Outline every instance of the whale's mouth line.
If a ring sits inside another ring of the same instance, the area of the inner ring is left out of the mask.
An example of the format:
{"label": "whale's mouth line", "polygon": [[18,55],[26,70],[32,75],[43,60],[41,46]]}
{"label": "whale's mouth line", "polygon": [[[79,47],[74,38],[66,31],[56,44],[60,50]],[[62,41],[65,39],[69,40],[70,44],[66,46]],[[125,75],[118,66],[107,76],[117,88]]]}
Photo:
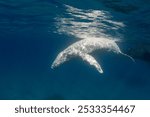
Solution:
{"label": "whale's mouth line", "polygon": [[[94,51],[101,51],[106,49],[125,56],[129,58],[133,61],[135,60],[130,56],[122,52],[116,42],[116,41],[120,40],[116,37],[121,37],[121,36],[118,32],[119,29],[124,27],[125,25],[121,22],[113,21],[111,16],[108,12],[100,10],[88,10],[80,9],[67,5],[65,5],[66,9],[66,13],[64,14],[68,16],[68,17],[57,16],[56,21],[57,33],[62,33],[76,37],[79,40],[66,48],[66,49],[59,53],[58,55],[52,64],[51,68],[53,69],[55,68],[74,57],[78,56],[88,63],[92,66],[94,66],[99,73],[103,73],[104,72],[101,66],[91,54]],[[109,34],[110,31],[113,32],[112,34]],[[115,35],[112,35],[114,32]]]}

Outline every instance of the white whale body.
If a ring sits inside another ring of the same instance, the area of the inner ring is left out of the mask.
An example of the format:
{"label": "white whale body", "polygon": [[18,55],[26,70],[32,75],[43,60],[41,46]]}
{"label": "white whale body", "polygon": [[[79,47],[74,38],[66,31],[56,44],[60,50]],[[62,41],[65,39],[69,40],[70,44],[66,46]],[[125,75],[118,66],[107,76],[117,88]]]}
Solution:
{"label": "white whale body", "polygon": [[96,50],[101,50],[103,49],[105,51],[111,51],[115,53],[124,55],[128,57],[134,61],[135,60],[131,57],[121,52],[120,48],[118,46],[115,41],[116,40],[112,40],[105,38],[87,38],[89,39],[85,39],[78,41],[75,43],[71,45],[61,52],[60,52],[52,64],[51,68],[53,69],[53,68],[57,67],[67,61],[74,57],[80,57],[85,61],[89,63],[90,65],[94,66],[99,73],[103,73],[103,70],[99,63],[95,60],[96,59],[89,54]]}

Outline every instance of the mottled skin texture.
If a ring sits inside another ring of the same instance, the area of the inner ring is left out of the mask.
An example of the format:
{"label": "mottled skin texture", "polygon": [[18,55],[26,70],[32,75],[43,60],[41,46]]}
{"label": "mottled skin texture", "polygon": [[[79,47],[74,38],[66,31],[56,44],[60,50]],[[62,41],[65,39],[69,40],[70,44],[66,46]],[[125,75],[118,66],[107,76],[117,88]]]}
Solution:
{"label": "mottled skin texture", "polygon": [[120,48],[118,46],[114,40],[112,40],[105,38],[90,38],[88,39],[84,39],[77,42],[71,45],[63,51],[59,53],[52,65],[51,68],[54,68],[60,65],[69,60],[73,57],[79,56],[80,57],[85,61],[89,63],[89,64],[93,66],[101,73],[103,73],[103,71],[101,67],[97,61],[95,60],[96,59],[89,54],[96,50],[100,50],[102,49],[106,51],[111,51],[116,53],[119,54],[119,53],[129,57],[132,59],[131,57],[121,52]]}

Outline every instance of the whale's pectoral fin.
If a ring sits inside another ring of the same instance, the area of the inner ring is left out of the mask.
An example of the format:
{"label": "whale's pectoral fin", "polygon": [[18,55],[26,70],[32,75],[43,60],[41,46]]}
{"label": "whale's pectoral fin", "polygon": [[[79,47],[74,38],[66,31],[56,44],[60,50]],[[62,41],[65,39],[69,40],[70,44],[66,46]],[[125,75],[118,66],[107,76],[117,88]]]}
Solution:
{"label": "whale's pectoral fin", "polygon": [[88,62],[89,64],[93,66],[101,73],[103,73],[103,71],[101,67],[97,61],[96,62],[95,58],[88,54],[82,53],[79,54],[79,55],[83,60]]}

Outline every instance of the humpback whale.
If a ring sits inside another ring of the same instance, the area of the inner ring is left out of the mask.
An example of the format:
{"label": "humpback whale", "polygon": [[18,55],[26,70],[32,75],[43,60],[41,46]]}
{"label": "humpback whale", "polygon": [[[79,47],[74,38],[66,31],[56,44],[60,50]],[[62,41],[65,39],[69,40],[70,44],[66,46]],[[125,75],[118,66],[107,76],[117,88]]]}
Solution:
{"label": "humpback whale", "polygon": [[65,62],[70,60],[71,58],[76,57],[80,57],[80,58],[96,68],[96,69],[99,73],[103,73],[103,70],[101,66],[96,60],[94,57],[90,55],[93,51],[98,50],[111,51],[118,54],[121,54],[128,57],[134,61],[134,59],[130,56],[122,52],[118,46],[115,40],[113,40],[105,38],[87,38],[89,39],[84,39],[76,42],[71,45],[61,52],[60,52],[52,64],[51,68],[53,69],[57,67]]}

